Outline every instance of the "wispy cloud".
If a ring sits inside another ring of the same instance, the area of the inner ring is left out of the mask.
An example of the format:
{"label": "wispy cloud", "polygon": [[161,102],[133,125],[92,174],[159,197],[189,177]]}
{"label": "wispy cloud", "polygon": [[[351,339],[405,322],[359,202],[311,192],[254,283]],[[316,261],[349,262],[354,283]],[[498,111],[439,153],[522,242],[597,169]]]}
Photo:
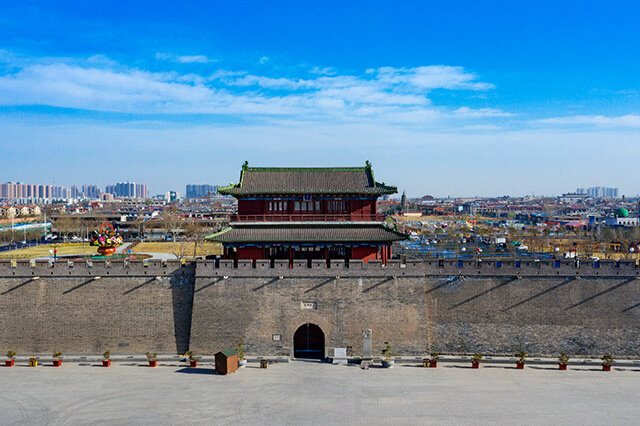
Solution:
{"label": "wispy cloud", "polygon": [[200,64],[208,63],[217,62],[217,60],[206,57],[208,56],[201,55],[181,56],[173,54],[159,52],[154,56],[159,60],[164,60],[183,64],[202,63]]}
{"label": "wispy cloud", "polygon": [[440,65],[433,66],[425,66],[413,68],[402,68],[382,67],[377,70],[377,79],[381,81],[393,84],[403,84],[411,87],[425,89],[429,90],[434,89],[457,89],[480,90],[487,90],[495,88],[493,84],[477,81],[477,76],[473,73],[466,72],[462,67],[456,67]]}
{"label": "wispy cloud", "polygon": [[617,116],[589,115],[578,115],[563,117],[555,117],[538,120],[538,123],[556,126],[591,126],[615,128],[622,128],[626,127],[631,128],[640,128],[640,115],[628,114],[627,115]]}
{"label": "wispy cloud", "polygon": [[[179,114],[192,113],[263,117],[261,119],[308,122],[322,120],[338,122],[374,121],[391,125],[444,126],[484,124],[483,120],[507,117],[512,114],[497,109],[464,107],[448,108],[433,105],[429,97],[430,91],[440,89],[452,91],[457,90],[485,91],[494,88],[492,84],[479,81],[478,76],[461,68],[440,65],[411,68],[382,67],[357,74],[341,74],[330,68],[308,70],[298,76],[261,75],[244,70],[219,69],[206,75],[172,72],[154,72],[123,66],[99,54],[86,60],[38,59],[18,63],[0,76],[0,105],[43,105],[90,110],[139,114]],[[156,58],[185,64],[211,62],[203,56],[180,56],[158,53]],[[11,62],[11,55],[3,54],[4,61]]]}

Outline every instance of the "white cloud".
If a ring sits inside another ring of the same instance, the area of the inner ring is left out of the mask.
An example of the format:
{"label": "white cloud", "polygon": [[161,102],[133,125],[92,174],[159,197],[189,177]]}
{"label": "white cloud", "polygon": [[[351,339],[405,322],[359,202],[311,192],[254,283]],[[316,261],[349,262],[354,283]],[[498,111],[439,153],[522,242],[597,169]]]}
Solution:
{"label": "white cloud", "polygon": [[264,64],[269,61],[269,58],[265,56],[264,56],[260,58],[259,61],[260,64]]}
{"label": "white cloud", "polygon": [[601,115],[579,115],[563,117],[555,117],[538,120],[537,122],[542,124],[558,126],[569,126],[582,125],[604,127],[621,127],[640,128],[640,115],[628,114],[627,115],[610,117]]}
{"label": "white cloud", "polygon": [[468,107],[461,107],[452,112],[453,114],[459,117],[472,118],[495,117],[509,117],[514,115],[514,114],[491,108],[486,108],[472,109]]}
{"label": "white cloud", "polygon": [[[256,75],[243,70],[218,70],[208,75],[153,72],[122,66],[101,55],[96,55],[87,60],[37,59],[15,66],[13,72],[0,75],[0,105],[46,105],[58,107],[139,114],[170,114],[193,113],[261,117],[277,124],[278,120],[308,122],[324,120],[335,122],[373,121],[397,125],[436,126],[453,126],[456,121],[465,124],[486,124],[482,120],[503,118],[511,115],[498,109],[461,107],[453,109],[434,106],[428,96],[431,89],[464,90],[489,90],[493,85],[477,81],[477,77],[459,67],[438,66],[397,69],[386,67],[358,75],[337,74],[331,69],[314,70],[299,78]],[[188,63],[201,59],[157,53],[157,58]]]}
{"label": "white cloud", "polygon": [[480,90],[488,90],[494,88],[493,84],[476,81],[477,77],[475,74],[467,72],[461,67],[456,67],[440,65],[434,66],[424,66],[413,68],[402,68],[382,67],[377,69],[377,78],[381,81],[396,84],[404,84],[418,88],[427,89],[457,89]]}
{"label": "white cloud", "polygon": [[217,60],[209,58],[203,55],[181,56],[173,54],[158,52],[155,57],[160,60],[165,60],[173,62],[185,64],[198,63],[208,63],[217,62]]}

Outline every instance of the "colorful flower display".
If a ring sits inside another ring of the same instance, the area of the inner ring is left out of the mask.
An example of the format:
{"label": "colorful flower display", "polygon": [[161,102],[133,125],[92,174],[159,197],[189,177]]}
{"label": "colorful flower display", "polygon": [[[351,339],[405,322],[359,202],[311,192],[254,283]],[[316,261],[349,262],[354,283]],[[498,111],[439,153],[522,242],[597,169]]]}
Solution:
{"label": "colorful flower display", "polygon": [[115,231],[112,225],[107,223],[101,225],[98,231],[94,231],[91,239],[90,246],[101,246],[116,247],[122,245],[124,241],[121,235]]}

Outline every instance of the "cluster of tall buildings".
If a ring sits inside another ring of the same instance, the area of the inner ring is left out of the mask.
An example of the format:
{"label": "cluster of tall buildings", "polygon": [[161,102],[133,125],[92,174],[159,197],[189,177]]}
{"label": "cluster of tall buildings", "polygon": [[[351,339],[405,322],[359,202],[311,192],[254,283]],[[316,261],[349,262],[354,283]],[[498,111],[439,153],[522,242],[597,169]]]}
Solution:
{"label": "cluster of tall buildings", "polygon": [[137,184],[134,182],[120,182],[114,185],[107,185],[105,189],[105,193],[111,194],[115,197],[124,198],[128,198],[145,199],[149,198],[148,193],[148,188],[146,184]]}
{"label": "cluster of tall buildings", "polygon": [[602,187],[598,186],[596,187],[582,188],[578,188],[576,191],[577,194],[583,194],[595,198],[618,198],[618,188]]}
{"label": "cluster of tall buildings", "polygon": [[218,186],[205,184],[187,184],[186,187],[186,198],[202,198],[206,197],[210,195],[216,195],[218,190]]}
{"label": "cluster of tall buildings", "polygon": [[8,182],[8,183],[0,183],[0,199],[10,200],[15,199],[24,199],[37,200],[54,199],[61,198],[59,199],[71,198],[71,189],[65,187],[50,185],[43,185]]}
{"label": "cluster of tall buildings", "polygon": [[[52,200],[101,199],[103,194],[101,188],[95,185],[87,185],[66,187],[62,186],[49,185],[27,184],[19,182],[9,182],[5,183],[0,183],[0,200],[10,201],[15,200],[21,202],[44,202]],[[120,182],[114,185],[108,185],[104,192],[118,198],[130,198],[145,199],[149,198],[148,189],[147,184],[137,184],[134,182]]]}

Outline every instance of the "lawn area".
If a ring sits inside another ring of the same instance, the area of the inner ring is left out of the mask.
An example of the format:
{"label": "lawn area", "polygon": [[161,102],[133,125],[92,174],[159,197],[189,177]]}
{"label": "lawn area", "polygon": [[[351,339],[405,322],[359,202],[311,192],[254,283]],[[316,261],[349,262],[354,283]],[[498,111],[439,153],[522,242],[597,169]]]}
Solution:
{"label": "lawn area", "polygon": [[[194,246],[194,242],[144,242],[142,243],[138,243],[132,250],[133,253],[165,253],[174,254],[182,252],[186,257],[193,256]],[[223,252],[221,244],[212,242],[199,242],[197,246],[197,256],[216,255],[221,255]]]}
{"label": "lawn area", "polygon": [[97,248],[90,246],[87,244],[81,244],[73,245],[69,244],[59,245],[50,244],[48,245],[44,245],[33,247],[29,247],[21,249],[4,252],[0,252],[0,259],[30,259],[38,257],[46,257],[50,256],[49,250],[57,248],[58,252],[57,251],[58,256],[77,254],[93,254],[97,253]]}

